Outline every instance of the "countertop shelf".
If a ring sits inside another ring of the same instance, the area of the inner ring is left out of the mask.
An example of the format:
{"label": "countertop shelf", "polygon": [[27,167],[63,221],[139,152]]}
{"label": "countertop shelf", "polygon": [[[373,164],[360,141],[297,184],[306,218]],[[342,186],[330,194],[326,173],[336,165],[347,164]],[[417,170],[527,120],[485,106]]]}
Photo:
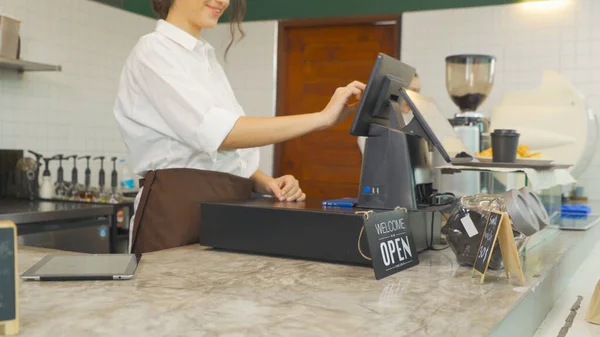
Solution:
{"label": "countertop shelf", "polygon": [[100,216],[111,216],[114,212],[114,208],[110,205],[106,204],[102,205],[94,204],[82,204],[63,202],[39,201],[3,199],[0,202],[0,221],[12,221],[17,225],[32,224],[44,222],[59,221],[74,219],[88,218]]}
{"label": "countertop shelf", "polygon": [[0,69],[6,69],[15,70],[20,72],[31,71],[61,71],[62,69],[60,65],[52,65],[33,62],[17,59],[12,59],[0,57]]}

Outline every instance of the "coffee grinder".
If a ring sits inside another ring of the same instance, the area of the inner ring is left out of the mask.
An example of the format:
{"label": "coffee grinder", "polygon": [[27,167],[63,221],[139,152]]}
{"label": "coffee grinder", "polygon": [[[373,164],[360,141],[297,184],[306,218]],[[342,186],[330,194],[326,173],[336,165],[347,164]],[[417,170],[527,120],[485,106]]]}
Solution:
{"label": "coffee grinder", "polygon": [[[490,147],[489,127],[490,123],[483,113],[475,111],[485,101],[492,89],[495,72],[495,64],[496,60],[494,56],[473,54],[461,54],[446,57],[446,85],[448,93],[453,101],[461,111],[449,120],[455,131],[456,135],[460,138],[471,155]],[[456,175],[446,175],[442,177],[440,172],[436,172],[436,189],[454,192],[457,196],[472,195],[486,191],[488,175],[482,175],[476,172],[466,172]],[[434,165],[438,166],[445,164],[438,154],[434,154]]]}
{"label": "coffee grinder", "polygon": [[[479,152],[489,147],[488,141],[489,137],[489,120],[485,118],[484,114],[476,111],[479,106],[486,100],[492,88],[495,72],[495,57],[487,55],[454,55],[446,57],[446,84],[447,90],[452,100],[460,108],[460,113],[456,113],[453,119],[449,119],[451,123],[469,151]],[[477,133],[465,131],[464,127],[472,127]]]}

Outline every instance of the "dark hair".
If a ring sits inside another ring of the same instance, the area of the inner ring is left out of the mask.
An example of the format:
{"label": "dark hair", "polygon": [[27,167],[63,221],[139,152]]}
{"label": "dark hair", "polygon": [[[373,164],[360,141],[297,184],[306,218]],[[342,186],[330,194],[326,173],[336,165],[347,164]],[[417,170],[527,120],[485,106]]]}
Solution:
{"label": "dark hair", "polygon": [[[241,37],[237,40],[241,40],[245,35],[245,34],[242,28],[242,22],[245,15],[247,7],[246,0],[231,0],[229,9],[230,19],[230,23],[231,39],[225,51],[225,59],[233,44],[236,42],[236,37],[238,31]],[[170,9],[176,0],[151,0],[151,5],[153,10],[159,19],[165,20],[167,17]]]}
{"label": "dark hair", "polygon": [[170,9],[173,4],[174,0],[151,0],[151,3],[152,9],[155,13],[158,18],[163,20],[167,18]]}

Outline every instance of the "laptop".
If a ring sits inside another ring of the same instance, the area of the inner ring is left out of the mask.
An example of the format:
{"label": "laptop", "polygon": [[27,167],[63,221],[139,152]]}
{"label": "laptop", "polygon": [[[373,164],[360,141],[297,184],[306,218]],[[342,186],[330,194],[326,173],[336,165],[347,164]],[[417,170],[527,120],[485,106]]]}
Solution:
{"label": "laptop", "polygon": [[135,272],[140,259],[142,255],[137,256],[134,254],[48,254],[34,265],[24,272],[21,276],[22,280],[45,281],[71,281],[94,280],[128,280],[132,278]]}

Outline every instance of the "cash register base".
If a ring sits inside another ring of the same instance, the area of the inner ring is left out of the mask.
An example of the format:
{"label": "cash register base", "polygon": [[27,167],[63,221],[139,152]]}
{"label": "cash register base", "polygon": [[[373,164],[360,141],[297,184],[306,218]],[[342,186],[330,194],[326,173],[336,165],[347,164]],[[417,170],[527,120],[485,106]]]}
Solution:
{"label": "cash register base", "polygon": [[[359,244],[363,253],[369,253],[366,235],[362,235],[359,243],[359,238],[364,222],[363,214],[356,214],[357,208],[338,208],[324,207],[319,204],[301,203],[283,203],[266,198],[258,198],[244,201],[232,202],[206,203],[202,204],[202,225],[200,239],[200,245],[227,250],[350,264],[371,265],[371,261],[363,257],[358,248]],[[432,213],[420,212],[408,212],[408,219],[418,251],[427,250],[429,234],[427,217]]]}

